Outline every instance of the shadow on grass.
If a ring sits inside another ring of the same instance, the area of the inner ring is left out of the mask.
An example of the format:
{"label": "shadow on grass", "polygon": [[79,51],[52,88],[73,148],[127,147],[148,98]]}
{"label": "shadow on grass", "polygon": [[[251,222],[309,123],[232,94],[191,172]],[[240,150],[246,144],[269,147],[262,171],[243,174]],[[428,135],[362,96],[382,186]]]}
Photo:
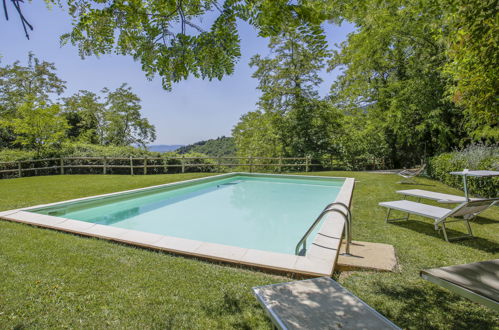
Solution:
{"label": "shadow on grass", "polygon": [[412,182],[402,182],[398,181],[400,182],[396,182],[398,186],[407,185],[409,187],[420,186],[424,186],[433,187],[436,185],[432,184],[416,182],[410,183]]}
{"label": "shadow on grass", "polygon": [[253,325],[246,320],[244,312],[251,308],[260,310],[263,312],[255,299],[249,302],[250,306],[248,306],[248,298],[233,290],[222,290],[223,292],[221,300],[216,300],[208,301],[202,305],[203,310],[211,317],[218,318],[224,315],[229,315],[236,316],[237,320],[232,323],[232,327],[239,329],[252,329]]}
{"label": "shadow on grass", "polygon": [[482,225],[495,224],[499,224],[499,221],[488,218],[483,217],[481,216],[477,216],[476,218],[470,221],[470,223],[475,224]]}
{"label": "shadow on grass", "polygon": [[400,307],[396,311],[390,310],[385,313],[403,328],[430,329],[439,328],[443,323],[454,329],[463,328],[470,329],[494,329],[497,324],[493,312],[479,305],[457,295],[432,285],[430,286],[423,284],[415,284],[417,283],[403,284],[399,286],[393,286],[380,283],[376,285],[376,294],[400,302]]}
{"label": "shadow on grass", "polygon": [[[458,231],[453,229],[447,228],[447,235],[451,240],[450,244],[457,244],[469,247],[489,253],[495,253],[499,252],[499,243],[497,242],[476,236],[469,238],[454,240],[452,238],[464,235],[466,231]],[[404,221],[393,222],[389,224],[398,226],[415,231],[419,233],[434,237],[437,237],[444,240],[443,234],[439,231],[434,230],[433,224],[426,222],[410,219],[412,220]],[[465,228],[463,222],[463,230]]]}

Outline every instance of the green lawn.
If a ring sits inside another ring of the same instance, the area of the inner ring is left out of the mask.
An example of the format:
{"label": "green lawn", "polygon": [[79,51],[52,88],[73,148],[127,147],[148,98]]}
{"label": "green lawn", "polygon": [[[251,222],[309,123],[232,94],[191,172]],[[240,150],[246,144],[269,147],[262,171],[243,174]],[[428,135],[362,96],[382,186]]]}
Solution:
{"label": "green lawn", "polygon": [[[205,262],[118,244],[0,220],[0,328],[45,327],[73,327],[96,328],[106,327],[149,328],[270,328],[271,324],[250,292],[252,286],[285,281],[290,279],[248,269]],[[428,179],[418,179],[423,185],[413,186],[396,184],[399,178],[393,175],[347,172],[318,172],[313,175],[348,176],[357,178],[353,204],[353,239],[394,244],[401,269],[394,273],[358,271],[335,274],[335,279],[401,327],[408,328],[485,329],[497,327],[499,320],[498,314],[418,278],[419,269],[499,258],[499,211],[497,207],[486,212],[471,225],[477,239],[446,243],[434,229],[430,221],[425,219],[395,224],[384,224],[385,210],[377,206],[377,202],[397,199],[396,189],[413,187],[457,194],[461,192]],[[55,176],[0,180],[0,211],[10,209],[205,176],[208,174],[183,174],[178,175],[125,176],[108,175]],[[463,225],[458,223],[449,227],[455,230],[464,230]]]}

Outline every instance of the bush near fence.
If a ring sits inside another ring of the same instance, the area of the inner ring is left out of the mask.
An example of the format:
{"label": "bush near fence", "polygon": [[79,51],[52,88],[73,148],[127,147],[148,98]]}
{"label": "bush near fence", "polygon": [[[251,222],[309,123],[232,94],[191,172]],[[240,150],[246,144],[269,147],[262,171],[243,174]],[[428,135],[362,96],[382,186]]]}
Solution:
{"label": "bush near fence", "polygon": [[[472,145],[460,151],[446,153],[433,157],[429,160],[427,172],[430,177],[440,181],[450,186],[457,188],[462,189],[463,185],[462,177],[449,174],[449,172],[456,171],[462,171],[463,169],[478,170],[499,170],[499,146]],[[497,197],[499,188],[499,177],[486,177],[480,178],[472,177],[468,177],[468,187],[471,194],[484,197]]]}
{"label": "bush near fence", "polygon": [[32,152],[12,149],[0,150],[0,178],[9,178],[44,175],[71,174],[124,174],[131,175],[178,173],[191,172],[217,172],[240,171],[278,172],[305,171],[312,169],[323,169],[322,164],[316,163],[309,157],[211,157],[198,153],[191,153],[180,155],[174,152],[164,153],[152,152],[132,147],[110,147],[78,144],[63,147],[58,153],[52,152],[41,155],[37,155]]}
{"label": "bush near fence", "polygon": [[[182,172],[182,159],[178,159],[179,155],[173,152],[169,153],[162,153],[154,152],[129,146],[102,146],[87,144],[76,143],[72,144],[63,144],[62,148],[57,150],[49,150],[42,154],[37,154],[33,151],[6,149],[0,150],[0,178],[8,178],[19,177],[19,171],[22,176],[50,175],[61,174],[103,174],[105,166],[107,174],[153,174],[176,173]],[[205,155],[197,153],[184,154],[185,162],[195,162],[196,166],[187,167],[189,172],[212,172],[216,171],[213,160],[205,159]],[[63,163],[63,167],[61,171],[61,158]],[[144,171],[144,161],[147,163]],[[129,169],[133,166],[133,170]]]}
{"label": "bush near fence", "polygon": [[[341,170],[352,169],[336,156],[326,154],[314,157],[212,157],[199,153],[191,153],[180,155],[174,152],[162,153],[154,152],[129,146],[103,146],[79,143],[63,143],[62,148],[55,150],[48,150],[41,154],[37,154],[33,151],[6,149],[0,150],[0,178],[12,178],[22,176],[28,176],[66,174],[155,174],[191,172],[205,172],[252,171],[280,173],[279,172],[334,170]],[[364,161],[359,160],[359,164],[368,164],[367,168],[378,168],[385,165],[380,161],[372,158]]]}

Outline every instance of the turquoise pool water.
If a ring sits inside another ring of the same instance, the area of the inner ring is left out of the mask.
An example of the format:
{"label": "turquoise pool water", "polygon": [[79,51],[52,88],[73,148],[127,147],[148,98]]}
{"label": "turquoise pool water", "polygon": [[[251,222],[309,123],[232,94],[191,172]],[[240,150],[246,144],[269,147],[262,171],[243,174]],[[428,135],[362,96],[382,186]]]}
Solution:
{"label": "turquoise pool water", "polygon": [[66,203],[31,211],[38,213],[147,232],[208,242],[269,251],[293,254],[296,244],[325,206],[334,201],[345,179],[318,179],[292,178],[275,176],[247,176],[241,175],[173,189],[169,187],[82,202]]}

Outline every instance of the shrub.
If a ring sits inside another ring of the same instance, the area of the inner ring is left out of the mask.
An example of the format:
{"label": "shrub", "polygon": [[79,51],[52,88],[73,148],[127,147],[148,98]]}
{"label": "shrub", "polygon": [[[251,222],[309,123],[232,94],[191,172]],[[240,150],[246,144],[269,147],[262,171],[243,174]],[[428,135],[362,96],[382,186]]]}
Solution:
{"label": "shrub", "polygon": [[[206,159],[207,155],[200,153],[193,152],[180,155],[187,159],[185,160],[185,164],[200,164],[196,166],[189,166],[185,167],[186,172],[216,172],[217,165],[216,167],[217,162],[212,159]],[[178,154],[174,153],[175,157],[179,156]],[[177,159],[176,161],[180,163]],[[180,172],[180,167],[179,170]]]}
{"label": "shrub", "polygon": [[[431,158],[428,164],[428,175],[433,178],[438,180],[450,186],[462,189],[463,185],[462,177],[449,174],[452,171],[462,171],[463,169],[478,170],[499,170],[499,145],[487,146],[480,144],[473,144],[461,150],[442,154]],[[498,192],[499,182],[499,177],[486,177],[482,178],[468,177],[468,189],[472,194],[485,197],[496,197]]]}
{"label": "shrub", "polygon": [[27,160],[32,159],[36,157],[36,153],[35,151],[31,151],[15,149],[0,149],[0,162],[14,162],[22,160]]}

